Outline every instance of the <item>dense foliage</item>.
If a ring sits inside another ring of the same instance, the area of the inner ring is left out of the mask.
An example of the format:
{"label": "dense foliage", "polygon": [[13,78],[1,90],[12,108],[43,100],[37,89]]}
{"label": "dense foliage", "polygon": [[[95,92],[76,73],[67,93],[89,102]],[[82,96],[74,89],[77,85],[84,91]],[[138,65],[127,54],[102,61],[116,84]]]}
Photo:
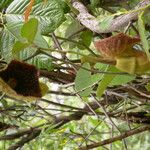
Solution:
{"label": "dense foliage", "polygon": [[150,50],[150,23],[149,12],[150,0],[91,0],[1,0],[0,5],[0,94],[0,149],[14,150],[20,148],[27,150],[71,150],[75,149],[84,150],[90,149],[101,150],[107,149],[146,150],[150,150],[150,138],[149,134],[150,126]]}

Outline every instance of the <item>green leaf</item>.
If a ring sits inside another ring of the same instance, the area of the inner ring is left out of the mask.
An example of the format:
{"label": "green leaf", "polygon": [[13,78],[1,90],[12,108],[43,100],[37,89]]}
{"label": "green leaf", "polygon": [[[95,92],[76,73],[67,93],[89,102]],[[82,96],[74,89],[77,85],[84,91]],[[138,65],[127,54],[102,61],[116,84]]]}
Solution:
{"label": "green leaf", "polygon": [[[67,28],[65,32],[65,35],[64,35],[67,39],[69,37],[78,31],[84,27],[78,22],[78,21],[71,18],[71,24],[70,22],[68,26],[67,27]],[[71,47],[71,49],[76,47],[77,44],[76,44],[72,42],[68,42],[69,46],[70,49]],[[77,40],[78,36],[77,39],[75,35],[73,38],[72,36],[72,38]]]}
{"label": "green leaf", "polygon": [[[120,85],[125,84],[135,79],[135,76],[131,75],[133,76],[129,75],[125,75],[111,74],[105,74],[100,78],[102,79],[99,84],[97,90],[97,96],[100,96],[98,97],[102,96],[102,95],[108,86]],[[104,70],[110,72],[115,73],[119,73],[120,71],[116,68],[112,66],[110,66]]]}
{"label": "green leaf", "polygon": [[97,7],[98,4],[101,3],[99,0],[91,0],[91,4],[93,7]]}
{"label": "green leaf", "polygon": [[[92,89],[90,86],[92,82],[91,76],[91,72],[86,70],[82,68],[80,68],[77,73],[75,80],[75,89],[77,92],[83,90],[82,92],[79,92],[80,95],[85,97],[89,95],[91,93]],[[88,69],[90,69],[90,67],[89,63],[85,63],[81,66]]]}
{"label": "green leaf", "polygon": [[33,58],[29,61],[28,62],[34,65],[38,68],[41,69],[45,69],[49,71],[51,71],[55,68],[54,67],[52,63],[52,59],[48,57],[45,55],[39,55]]}
{"label": "green leaf", "polygon": [[[102,79],[98,85],[97,92],[97,96],[100,97],[101,97],[104,92],[105,91],[107,87],[114,78],[116,75],[117,74],[104,74],[102,78]],[[104,71],[112,72],[113,73],[118,71],[115,67],[111,66],[110,66]]]}
{"label": "green leaf", "polygon": [[15,41],[20,41],[24,42],[24,37],[23,39],[20,33],[21,29],[21,28],[23,24],[21,23],[17,23],[17,24],[13,22],[12,23],[5,25],[5,27],[1,34],[0,45],[0,47],[1,53],[4,59],[8,62],[10,62],[13,58],[12,52],[12,48],[14,45]]}
{"label": "green leaf", "polygon": [[[38,19],[40,28],[41,28],[42,34],[44,33],[45,34],[49,33],[53,31],[61,24],[64,19],[64,13],[59,1],[57,0],[48,0],[43,6],[43,1],[40,2],[35,4],[32,9],[32,11],[30,14],[29,18],[33,18],[34,17]],[[24,22],[24,14],[25,10],[29,3],[29,0],[14,0],[9,6],[6,11],[6,18],[7,24],[10,24],[12,22],[17,23]]]}
{"label": "green leaf", "polygon": [[150,91],[150,83],[146,83],[148,84],[144,87],[148,90],[146,91]]}
{"label": "green leaf", "polygon": [[22,30],[21,28],[21,33],[22,37],[28,38],[27,39],[29,43],[33,43],[35,37],[38,29],[38,20],[34,18],[31,19],[23,25]]}
{"label": "green leaf", "polygon": [[29,46],[29,43],[23,43],[19,41],[17,41],[14,45],[12,50],[12,54],[15,54],[21,51]]}
{"label": "green leaf", "polygon": [[106,64],[100,63],[96,63],[94,67],[95,69],[99,69],[101,71],[105,71],[107,69],[108,65]]}
{"label": "green leaf", "polygon": [[34,44],[40,48],[49,48],[48,43],[47,42],[41,34],[41,30],[39,29],[38,28],[37,33],[34,40]]}
{"label": "green leaf", "polygon": [[82,44],[85,45],[85,46],[84,46],[80,45],[78,45],[78,48],[81,49],[85,49],[85,47],[86,46],[88,46],[89,47],[91,43],[92,39],[93,36],[91,35],[93,35],[92,32],[87,30],[88,31],[83,31],[80,36],[79,39],[80,37],[79,41],[80,43],[84,43]]}
{"label": "green leaf", "polygon": [[47,93],[49,89],[47,85],[45,83],[41,82],[39,83],[42,95],[43,96],[47,94],[45,93]]}
{"label": "green leaf", "polygon": [[65,37],[69,37],[75,33],[79,30],[83,28],[83,27],[78,21],[71,18],[68,19],[71,19],[71,23],[68,24],[70,25],[68,25],[66,30],[65,33]]}
{"label": "green leaf", "polygon": [[139,32],[141,39],[143,47],[147,55],[147,56],[149,59],[150,61],[150,55],[149,51],[150,49],[149,44],[147,40],[145,26],[143,19],[143,17],[144,11],[141,13],[140,14],[138,17],[138,24]]}
{"label": "green leaf", "polygon": [[112,16],[106,16],[102,19],[98,19],[99,23],[100,21],[99,25],[101,29],[106,30],[110,25],[114,17],[114,15],[110,15]]}
{"label": "green leaf", "polygon": [[92,32],[88,30],[89,31],[84,31],[82,32],[80,37],[81,37],[83,44],[87,45],[85,46],[90,46],[92,40],[93,34]]}
{"label": "green leaf", "polygon": [[[39,55],[38,55],[27,61],[29,63],[34,65],[39,69],[45,69],[49,71],[52,71],[54,68],[54,66],[52,62],[52,59],[45,55],[41,54]],[[18,57],[21,61],[22,60],[26,59],[32,55],[36,52],[36,49],[34,48],[28,48],[20,52]]]}
{"label": "green leaf", "polygon": [[95,84],[99,81],[101,80],[102,76],[102,74],[95,74],[91,76],[91,81],[92,79],[91,85]]}
{"label": "green leaf", "polygon": [[67,2],[64,1],[60,1],[60,4],[63,9],[63,10],[65,14],[70,12],[71,11],[69,6],[68,6]]}
{"label": "green leaf", "polygon": [[[21,49],[19,50],[18,44],[17,43],[17,48],[15,45],[15,50],[13,50],[12,52],[12,48],[14,45],[15,41],[20,41],[21,43],[25,43],[27,42],[26,39],[21,36],[21,29],[23,25],[23,23],[9,23],[11,24],[7,24],[4,29],[2,33],[2,35],[0,41],[0,45],[1,53],[4,58],[7,62],[10,62],[13,58],[13,54],[15,54],[15,51],[17,52],[21,51],[20,52],[25,48],[26,48],[27,45],[25,44],[20,45],[19,43]],[[48,45],[46,41],[42,36],[41,33],[40,28],[38,28],[37,33],[34,40],[34,44],[39,47],[44,48],[48,48]],[[27,46],[31,46],[30,44]],[[31,50],[31,47],[30,48]]]}
{"label": "green leaf", "polygon": [[135,76],[127,75],[116,75],[113,79],[109,85],[110,86],[118,85],[122,85],[127,83],[135,79]]}
{"label": "green leaf", "polygon": [[3,100],[2,98],[0,102],[3,107],[4,108],[8,108],[9,106],[8,101],[4,99]]}
{"label": "green leaf", "polygon": [[1,13],[3,9],[6,8],[7,8],[7,6],[14,0],[1,0],[0,5],[0,11]]}

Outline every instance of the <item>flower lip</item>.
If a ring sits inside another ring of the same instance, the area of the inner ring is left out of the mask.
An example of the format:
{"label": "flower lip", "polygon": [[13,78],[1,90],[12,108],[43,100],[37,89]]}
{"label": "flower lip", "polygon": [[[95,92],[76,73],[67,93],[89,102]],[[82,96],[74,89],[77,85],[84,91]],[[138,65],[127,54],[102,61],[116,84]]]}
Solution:
{"label": "flower lip", "polygon": [[8,64],[7,68],[1,71],[0,72],[0,76],[3,81],[12,89],[18,94],[23,96],[27,96],[40,97],[42,96],[40,87],[38,77],[39,79],[39,73],[38,69],[34,66],[20,61],[14,60],[13,60]]}
{"label": "flower lip", "polygon": [[101,52],[102,56],[110,59],[114,59],[115,57],[123,55],[123,53],[125,53],[133,48],[133,47],[136,43],[140,42],[140,38],[136,37],[135,39],[135,37],[131,37],[123,33],[119,33],[119,34],[100,40],[96,41],[94,44],[97,50]]}

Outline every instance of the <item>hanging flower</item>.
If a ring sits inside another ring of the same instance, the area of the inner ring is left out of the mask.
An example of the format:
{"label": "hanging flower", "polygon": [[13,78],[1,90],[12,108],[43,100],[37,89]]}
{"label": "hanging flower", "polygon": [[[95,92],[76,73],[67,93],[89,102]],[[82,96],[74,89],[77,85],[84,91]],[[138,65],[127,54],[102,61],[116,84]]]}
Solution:
{"label": "hanging flower", "polygon": [[43,96],[40,88],[39,79],[39,72],[35,66],[22,62],[16,60],[12,60],[4,70],[0,71],[0,90],[5,93],[9,96],[16,99],[28,101],[37,99]]}
{"label": "hanging flower", "polygon": [[118,34],[102,40],[96,41],[94,44],[98,51],[102,53],[100,54],[105,58],[109,60],[115,60],[116,62],[116,67],[121,70],[129,73],[132,74],[136,73],[137,74],[141,74],[150,70],[150,62],[145,52],[138,50],[137,50],[133,47],[136,43],[140,42],[140,39],[138,38],[131,37],[123,33],[120,33]]}
{"label": "hanging flower", "polygon": [[140,42],[140,39],[138,38],[133,38],[123,33],[120,33],[114,36],[109,37],[95,42],[94,44],[98,51],[100,51],[102,56],[106,58],[113,59],[114,61],[115,57],[129,55],[128,52],[130,51],[130,53],[133,51],[131,51],[133,47],[136,43]]}

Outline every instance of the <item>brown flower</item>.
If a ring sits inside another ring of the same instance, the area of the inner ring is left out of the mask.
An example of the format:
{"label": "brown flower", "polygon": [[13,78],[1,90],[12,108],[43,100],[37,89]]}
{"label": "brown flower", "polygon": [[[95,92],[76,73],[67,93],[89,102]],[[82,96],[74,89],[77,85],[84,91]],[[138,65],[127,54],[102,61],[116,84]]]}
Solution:
{"label": "brown flower", "polygon": [[98,51],[100,51],[103,57],[106,58],[114,60],[116,57],[125,56],[132,55],[130,54],[134,55],[132,51],[131,51],[133,47],[136,43],[140,42],[140,39],[138,38],[133,38],[123,33],[120,33],[114,36],[109,37],[102,40],[96,41],[94,44]]}
{"label": "brown flower", "polygon": [[6,93],[9,96],[18,99],[26,100],[31,99],[36,99],[41,97],[42,96],[40,87],[38,77],[39,79],[39,72],[35,66],[22,62],[16,60],[12,60],[8,65],[7,68],[1,71],[0,72],[0,90]]}
{"label": "brown flower", "polygon": [[119,70],[124,71],[131,74],[142,74],[146,72],[150,71],[150,62],[145,52],[138,50],[132,47],[137,43],[141,41],[140,40],[139,38],[133,38],[123,33],[120,33],[116,35],[102,40],[97,41],[94,43],[96,48],[100,51],[102,55],[105,59],[112,60],[116,61],[116,68],[121,69]]}

